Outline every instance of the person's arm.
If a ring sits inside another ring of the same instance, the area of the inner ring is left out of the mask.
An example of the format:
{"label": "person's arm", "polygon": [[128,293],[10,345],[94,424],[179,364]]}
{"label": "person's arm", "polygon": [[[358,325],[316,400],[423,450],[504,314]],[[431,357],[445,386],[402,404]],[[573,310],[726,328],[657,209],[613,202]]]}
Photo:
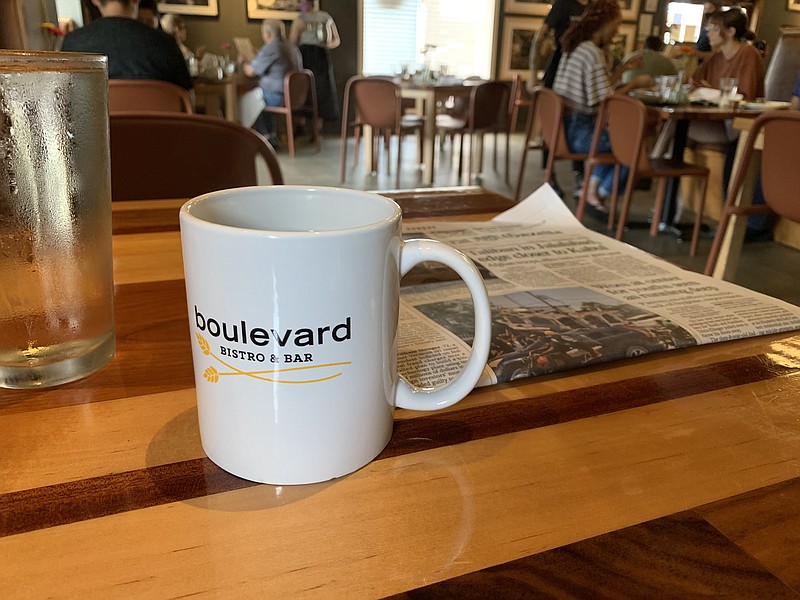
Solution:
{"label": "person's arm", "polygon": [[305,24],[301,16],[297,16],[293,21],[291,26],[289,35],[289,39],[293,44],[298,45],[300,37],[302,32],[305,27]]}
{"label": "person's arm", "polygon": [[338,31],[337,27],[332,17],[329,16],[327,23],[328,37],[328,41],[326,46],[328,49],[332,49],[336,48],[340,45],[341,41]]}
{"label": "person's arm", "polygon": [[531,73],[531,77],[529,81],[537,81],[537,73],[536,64],[542,42],[550,32],[550,28],[547,24],[543,24],[536,34],[530,48],[529,57],[529,66]]}
{"label": "person's arm", "polygon": [[629,71],[642,68],[644,64],[644,58],[642,54],[641,54],[631,56],[626,60],[616,69],[612,73],[610,77],[610,85],[615,88],[622,78],[623,74]]}

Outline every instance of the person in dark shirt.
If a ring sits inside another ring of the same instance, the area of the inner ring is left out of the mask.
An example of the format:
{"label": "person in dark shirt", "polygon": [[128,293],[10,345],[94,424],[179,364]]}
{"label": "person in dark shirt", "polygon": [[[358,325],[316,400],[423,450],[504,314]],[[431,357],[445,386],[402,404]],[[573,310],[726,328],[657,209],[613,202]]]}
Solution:
{"label": "person in dark shirt", "polygon": [[722,0],[709,0],[704,3],[703,17],[701,22],[700,33],[696,45],[697,54],[700,63],[709,58],[714,52],[711,46],[706,28],[709,16],[722,7]]}
{"label": "person in dark shirt", "polygon": [[108,57],[109,79],[153,79],[167,81],[189,90],[193,87],[187,66],[174,38],[163,32],[152,28],[136,20],[138,3],[131,0],[94,0],[101,12],[102,17],[81,28],[66,34],[61,50],[68,52],[86,52],[103,54]]}

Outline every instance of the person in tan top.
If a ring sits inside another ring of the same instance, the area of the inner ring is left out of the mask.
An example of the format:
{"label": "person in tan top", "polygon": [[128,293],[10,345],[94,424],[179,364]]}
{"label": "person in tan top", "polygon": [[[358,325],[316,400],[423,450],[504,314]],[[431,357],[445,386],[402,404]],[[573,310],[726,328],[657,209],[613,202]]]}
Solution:
{"label": "person in tan top", "polygon": [[734,77],[738,79],[738,93],[742,94],[745,101],[751,101],[764,96],[764,84],[765,68],[760,52],[745,40],[755,38],[747,28],[747,19],[745,13],[734,8],[727,11],[717,11],[708,18],[706,28],[711,46],[717,52],[699,66],[691,78],[691,83],[696,86],[719,88],[721,77]]}

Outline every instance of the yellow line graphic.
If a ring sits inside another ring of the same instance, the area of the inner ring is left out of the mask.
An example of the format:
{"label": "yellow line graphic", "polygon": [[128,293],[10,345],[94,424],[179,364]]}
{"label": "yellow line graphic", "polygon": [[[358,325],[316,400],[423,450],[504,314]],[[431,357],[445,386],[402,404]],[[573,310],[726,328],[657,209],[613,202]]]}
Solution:
{"label": "yellow line graphic", "polygon": [[213,366],[207,367],[203,374],[204,378],[211,383],[218,383],[219,377],[226,376],[244,375],[258,380],[276,383],[293,384],[307,384],[320,382],[330,380],[340,376],[342,372],[316,379],[299,380],[295,381],[277,379],[261,376],[267,374],[277,374],[298,371],[342,366],[345,365],[351,365],[350,361],[298,367],[291,367],[283,369],[276,369],[257,371],[244,371],[226,362],[211,352],[210,344],[198,333],[196,333],[198,344],[205,355],[209,356],[224,366],[231,370],[231,372],[220,372]]}

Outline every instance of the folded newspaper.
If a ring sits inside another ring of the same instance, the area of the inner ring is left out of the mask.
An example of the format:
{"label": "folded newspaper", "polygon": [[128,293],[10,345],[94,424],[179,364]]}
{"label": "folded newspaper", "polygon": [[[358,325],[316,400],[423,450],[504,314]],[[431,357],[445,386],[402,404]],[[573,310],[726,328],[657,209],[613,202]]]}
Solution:
{"label": "folded newspaper", "polygon": [[[800,329],[800,308],[745,288],[682,269],[648,253],[583,227],[548,185],[541,188],[521,203],[488,222],[421,222],[405,224],[405,238],[425,237],[443,241],[461,250],[475,262],[484,278],[492,306],[492,341],[488,364],[478,385],[488,385],[651,353],[704,344]],[[474,321],[473,307],[466,286],[449,269],[428,263],[423,269],[412,271],[404,280],[400,310],[398,367],[412,384],[430,386],[445,383],[460,371],[468,356]]]}

